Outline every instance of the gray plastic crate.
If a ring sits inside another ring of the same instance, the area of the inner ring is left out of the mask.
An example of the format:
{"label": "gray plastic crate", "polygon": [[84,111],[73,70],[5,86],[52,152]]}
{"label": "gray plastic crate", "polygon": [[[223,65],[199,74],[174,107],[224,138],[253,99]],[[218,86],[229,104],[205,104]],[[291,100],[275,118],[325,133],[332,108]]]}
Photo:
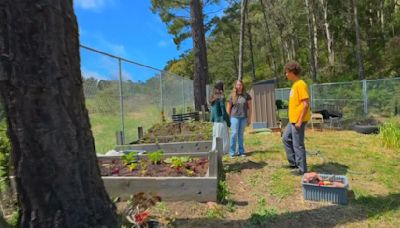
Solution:
{"label": "gray plastic crate", "polygon": [[320,186],[313,184],[309,183],[305,183],[303,179],[302,180],[303,192],[305,200],[320,201],[325,201],[334,203],[339,204],[348,204],[348,199],[347,194],[349,186],[348,180],[346,176],[340,175],[319,174],[321,178],[325,179],[334,176],[331,181],[342,181],[344,184],[344,188],[336,187],[324,186]]}

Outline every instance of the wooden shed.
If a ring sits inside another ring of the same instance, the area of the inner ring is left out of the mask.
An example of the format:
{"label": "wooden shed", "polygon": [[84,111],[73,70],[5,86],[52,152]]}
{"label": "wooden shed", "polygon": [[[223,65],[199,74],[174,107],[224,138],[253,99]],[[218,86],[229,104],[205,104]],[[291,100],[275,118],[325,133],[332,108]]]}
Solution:
{"label": "wooden shed", "polygon": [[273,79],[271,80],[265,80],[253,83],[250,92],[249,92],[252,98],[252,120],[254,129],[261,128],[273,128],[277,127],[276,111],[275,98],[275,85],[276,81]]}

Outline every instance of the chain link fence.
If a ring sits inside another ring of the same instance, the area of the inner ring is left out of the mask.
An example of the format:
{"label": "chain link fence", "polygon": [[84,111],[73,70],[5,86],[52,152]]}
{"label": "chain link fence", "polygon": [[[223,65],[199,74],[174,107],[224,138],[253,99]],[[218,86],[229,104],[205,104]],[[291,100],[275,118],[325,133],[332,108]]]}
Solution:
{"label": "chain link fence", "polygon": [[193,81],[166,71],[147,66],[84,46],[81,46],[81,68],[84,84],[84,92],[88,111],[96,144],[96,152],[103,153],[114,148],[117,137],[123,143],[130,143],[138,139],[137,130],[139,126],[147,129],[163,120],[170,121],[174,108],[177,114],[183,113],[194,110]]}
{"label": "chain link fence", "polygon": [[[309,86],[311,106],[312,110],[316,111],[321,110],[326,110],[339,112],[343,114],[343,118],[349,119],[360,118],[369,116],[378,117],[388,117],[396,115],[400,112],[400,78],[388,78],[390,79],[368,80],[346,82],[330,83],[314,84]],[[277,88],[275,92],[276,99],[282,101],[287,104],[289,99],[290,88]]]}

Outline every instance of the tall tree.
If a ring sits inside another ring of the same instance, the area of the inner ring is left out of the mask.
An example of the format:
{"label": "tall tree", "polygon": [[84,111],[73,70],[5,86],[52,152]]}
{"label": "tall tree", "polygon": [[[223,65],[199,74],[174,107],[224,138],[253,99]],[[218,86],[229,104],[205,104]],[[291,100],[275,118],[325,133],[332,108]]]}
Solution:
{"label": "tall tree", "polygon": [[[208,74],[207,51],[205,36],[205,27],[209,28],[210,27],[209,23],[204,23],[203,8],[203,1],[199,0],[181,1],[183,0],[174,1],[152,0],[152,9],[153,13],[158,13],[163,22],[167,24],[169,33],[174,35],[174,41],[178,48],[181,42],[191,36],[193,41],[194,68],[193,83],[194,93],[195,109],[200,111],[203,104],[207,107],[206,89],[206,85],[208,82]],[[218,2],[217,0],[209,1],[210,3]],[[190,16],[184,13],[189,11]]]}
{"label": "tall tree", "polygon": [[265,36],[267,36],[269,37],[265,40],[268,40],[269,50],[269,56],[270,56],[273,68],[274,76],[278,78],[277,69],[275,58],[273,45],[272,42],[271,31],[269,27],[269,24],[267,14],[267,10],[266,6],[263,1],[264,0],[260,0],[261,8],[263,15],[264,22],[265,28]]}
{"label": "tall tree", "polygon": [[253,42],[252,29],[252,25],[249,17],[248,14],[249,6],[246,11],[247,22],[248,32],[247,36],[249,41],[249,47],[250,55],[252,70],[252,81],[255,82],[256,80],[255,66],[254,55]]}
{"label": "tall tree", "polygon": [[191,24],[192,30],[191,30],[193,42],[194,66],[195,67],[194,72],[193,83],[194,93],[195,109],[200,111],[203,104],[207,108],[206,90],[206,86],[208,81],[208,71],[207,54],[206,47],[205,34],[203,20],[203,16],[202,3],[198,0],[190,0],[190,4]]}
{"label": "tall tree", "polygon": [[247,0],[241,0],[241,13],[240,32],[239,51],[239,72],[238,79],[241,80],[243,79],[243,57],[244,43],[245,25],[245,14],[247,6]]}
{"label": "tall tree", "polygon": [[328,62],[330,66],[333,66],[335,63],[335,53],[333,48],[334,40],[334,39],[331,33],[330,26],[328,19],[328,0],[320,0],[320,5],[322,6],[323,14],[323,20],[325,31],[327,48],[328,56]]}
{"label": "tall tree", "polygon": [[360,80],[366,79],[365,78],[365,73],[364,68],[363,57],[362,52],[361,45],[360,28],[358,18],[357,1],[355,0],[351,0],[352,7],[353,11],[354,27],[356,34],[356,55],[358,66],[358,75]]}
{"label": "tall tree", "polygon": [[309,0],[305,0],[305,4],[307,12],[308,23],[309,39],[309,46],[310,54],[309,61],[311,76],[313,82],[316,82],[317,80],[317,74],[316,65],[315,58],[316,60],[315,53],[315,49],[316,51],[314,40],[314,25],[312,21],[312,14],[309,2]]}
{"label": "tall tree", "polygon": [[39,0],[27,1],[3,0],[0,4],[0,92],[5,104],[15,170],[15,179],[22,217],[20,227],[118,227],[115,208],[106,192],[99,172],[93,139],[83,93],[80,66],[78,28],[72,2],[63,0],[43,1]]}

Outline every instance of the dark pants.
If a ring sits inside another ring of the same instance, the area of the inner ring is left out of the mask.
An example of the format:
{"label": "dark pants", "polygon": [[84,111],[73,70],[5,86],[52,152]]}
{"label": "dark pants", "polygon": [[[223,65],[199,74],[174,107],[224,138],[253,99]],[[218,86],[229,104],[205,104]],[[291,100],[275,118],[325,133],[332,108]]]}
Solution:
{"label": "dark pants", "polygon": [[282,140],[284,144],[287,157],[288,161],[291,166],[295,166],[299,168],[300,171],[304,173],[307,172],[306,152],[304,142],[304,134],[306,122],[301,125],[301,128],[297,129],[293,123],[288,123],[288,124],[282,138]]}

